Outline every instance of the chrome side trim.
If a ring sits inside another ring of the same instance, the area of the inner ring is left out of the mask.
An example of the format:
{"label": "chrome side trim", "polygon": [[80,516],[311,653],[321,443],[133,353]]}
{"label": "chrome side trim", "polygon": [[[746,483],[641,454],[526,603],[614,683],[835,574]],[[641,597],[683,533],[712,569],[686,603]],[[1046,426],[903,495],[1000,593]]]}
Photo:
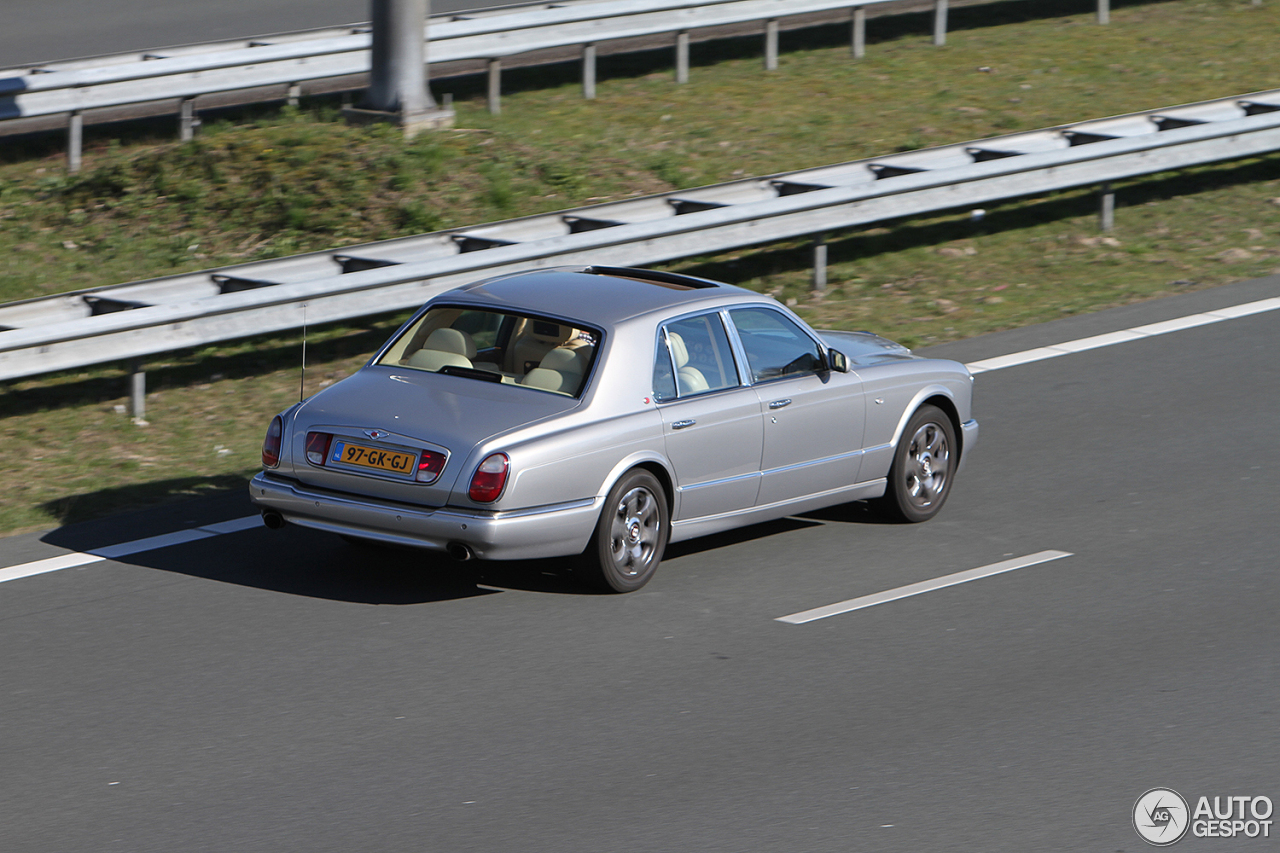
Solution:
{"label": "chrome side trim", "polygon": [[760,478],[763,476],[762,472],[751,472],[746,474],[736,475],[731,477],[689,485],[676,485],[676,491],[681,494],[694,491],[703,488],[717,486],[739,481],[755,478]]}
{"label": "chrome side trim", "polygon": [[765,475],[786,472],[800,469],[816,465],[831,463],[858,457],[864,454],[864,449],[858,450],[819,459],[802,462],[770,469],[762,472]]}

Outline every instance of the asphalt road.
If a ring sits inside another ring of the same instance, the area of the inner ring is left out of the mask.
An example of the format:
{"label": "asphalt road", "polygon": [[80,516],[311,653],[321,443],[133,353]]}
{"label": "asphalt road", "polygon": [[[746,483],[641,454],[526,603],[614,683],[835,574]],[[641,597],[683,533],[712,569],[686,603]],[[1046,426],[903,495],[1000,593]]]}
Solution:
{"label": "asphalt road", "polygon": [[[254,529],[0,583],[0,816],[5,851],[686,851],[1143,851],[1130,812],[1143,791],[1165,785],[1187,796],[1280,796],[1276,501],[1280,374],[1275,311],[980,374],[974,394],[983,437],[942,514],[924,526],[883,525],[851,506],[673,547],[653,583],[631,596],[592,595],[572,583],[558,563],[434,567],[411,555],[360,550],[322,533]],[[935,348],[967,362],[1280,295],[1280,276]],[[250,515],[240,493],[0,542],[0,567]],[[1063,559],[797,626],[777,617],[1052,548],[1072,553]],[[1183,839],[1178,851],[1275,850],[1272,839]]]}
{"label": "asphalt road", "polygon": [[[91,56],[326,27],[370,20],[370,0],[207,0],[159,3],[154,0],[32,0],[6,0],[0,36],[0,68],[86,56]],[[509,0],[431,0],[432,13],[510,5]]]}

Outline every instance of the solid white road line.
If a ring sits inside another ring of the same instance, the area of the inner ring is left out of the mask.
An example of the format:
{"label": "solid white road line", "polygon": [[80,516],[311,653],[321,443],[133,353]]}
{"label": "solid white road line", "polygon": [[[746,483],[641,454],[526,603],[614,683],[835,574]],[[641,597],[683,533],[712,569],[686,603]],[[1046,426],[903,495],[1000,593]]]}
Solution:
{"label": "solid white road line", "polygon": [[996,370],[1096,348],[1145,338],[1280,309],[1280,297],[1275,297],[1133,328],[977,361],[966,365],[972,374]]}
{"label": "solid white road line", "polygon": [[1047,550],[1041,552],[885,591],[777,618],[776,621],[792,624],[802,624],[963,583],[1071,556],[1069,552]]}
{"label": "solid white road line", "polygon": [[101,561],[104,557],[83,553],[73,552],[64,555],[10,567],[0,570],[0,583],[40,574],[88,564]]}
{"label": "solid white road line", "polygon": [[30,576],[89,564],[194,541],[262,526],[261,516],[255,515],[200,527],[188,529],[104,547],[85,552],[73,552],[55,557],[0,569],[0,583]]}

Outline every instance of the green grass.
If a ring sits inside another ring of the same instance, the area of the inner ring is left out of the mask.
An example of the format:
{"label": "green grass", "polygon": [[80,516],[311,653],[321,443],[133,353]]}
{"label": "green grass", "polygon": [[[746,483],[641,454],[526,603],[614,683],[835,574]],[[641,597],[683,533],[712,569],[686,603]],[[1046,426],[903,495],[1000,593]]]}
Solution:
{"label": "green grass", "polygon": [[[784,33],[780,70],[763,72],[759,38],[696,46],[690,85],[673,84],[669,51],[601,59],[597,100],[581,100],[575,66],[507,73],[502,116],[486,113],[480,81],[436,81],[436,91],[455,93],[459,130],[403,141],[391,128],[346,126],[333,102],[318,99],[299,109],[255,109],[208,120],[196,141],[174,143],[169,122],[90,130],[83,173],[67,176],[57,138],[0,148],[0,301],[203,269],[829,163],[1280,86],[1280,5],[1233,0],[1194,0],[1114,5],[1110,27],[1094,25],[1091,1],[1029,0],[953,10],[947,47],[930,46],[928,14],[872,20],[866,59],[850,59],[845,26]],[[1099,235],[1093,194],[1080,191],[1000,205],[974,224],[965,212],[830,236],[830,286],[821,299],[808,292],[809,246],[801,241],[675,265],[777,295],[819,326],[874,329],[914,347],[1277,271],[1280,260],[1280,158],[1274,156],[1119,185],[1116,231]],[[0,495],[0,532],[38,528],[238,481],[256,467],[261,432],[271,414],[297,397],[296,341],[286,336],[173,355],[149,364],[148,426],[138,427],[116,409],[124,404],[124,375],[114,367],[0,385],[0,468],[13,486]],[[312,342],[310,391],[352,370],[393,326],[387,319],[358,328],[324,330]]]}

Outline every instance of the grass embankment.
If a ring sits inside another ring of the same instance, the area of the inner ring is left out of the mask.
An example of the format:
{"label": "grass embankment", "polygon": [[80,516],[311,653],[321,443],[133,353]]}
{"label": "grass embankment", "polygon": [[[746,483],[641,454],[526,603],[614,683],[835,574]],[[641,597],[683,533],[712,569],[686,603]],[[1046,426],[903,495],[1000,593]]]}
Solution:
{"label": "grass embankment", "polygon": [[[758,38],[698,47],[690,85],[673,84],[669,52],[603,59],[597,100],[581,100],[574,66],[507,75],[502,116],[487,115],[477,80],[437,81],[436,89],[457,94],[458,130],[404,142],[390,128],[346,127],[332,102],[318,101],[297,110],[256,110],[209,122],[193,143],[173,143],[167,126],[92,131],[81,175],[66,175],[58,139],[0,152],[0,301],[231,264],[853,159],[1280,86],[1274,45],[1280,30],[1280,7],[1233,0],[1189,0],[1116,6],[1109,27],[1098,27],[1085,0],[1029,0],[953,10],[947,47],[929,46],[927,14],[874,20],[866,59],[850,59],[844,26],[784,35],[781,68],[762,72]],[[975,225],[964,213],[832,237],[829,290],[819,301],[808,294],[809,248],[801,243],[688,261],[680,266],[775,294],[820,326],[872,329],[917,346],[1272,272],[1280,265],[1280,158],[1272,157],[1118,186],[1117,228],[1101,236],[1092,192],[1076,192],[1000,206]],[[37,528],[239,481],[256,467],[260,435],[269,415],[297,397],[297,342],[286,336],[150,362],[147,427],[129,423],[121,371],[104,369],[0,386],[0,466],[7,486],[0,495],[0,532]],[[395,325],[389,320],[312,337],[308,390],[346,375]]]}

